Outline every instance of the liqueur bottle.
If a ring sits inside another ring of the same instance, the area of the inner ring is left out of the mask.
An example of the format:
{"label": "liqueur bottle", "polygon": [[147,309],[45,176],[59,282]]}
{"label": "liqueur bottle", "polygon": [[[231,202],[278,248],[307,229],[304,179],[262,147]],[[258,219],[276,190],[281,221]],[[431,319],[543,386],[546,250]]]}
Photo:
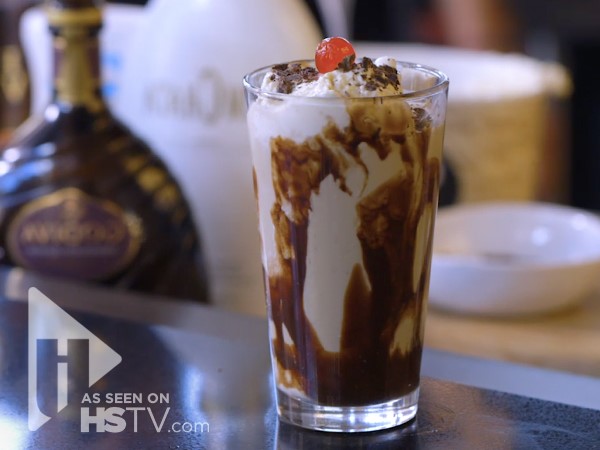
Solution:
{"label": "liqueur bottle", "polygon": [[207,301],[206,284],[196,231],[188,205],[180,189],[166,167],[144,142],[137,138],[112,115],[102,97],[100,88],[98,35],[102,21],[100,0],[50,0],[45,3],[53,42],[54,58],[54,81],[52,101],[40,117],[32,117],[16,131],[11,141],[0,154],[0,263],[15,265],[52,276],[92,281],[122,288],[175,297]]}
{"label": "liqueur bottle", "polygon": [[16,127],[20,125],[29,116],[30,94],[28,75],[25,60],[19,38],[19,20],[24,10],[34,3],[29,0],[2,0],[0,4],[0,149],[5,144]]}

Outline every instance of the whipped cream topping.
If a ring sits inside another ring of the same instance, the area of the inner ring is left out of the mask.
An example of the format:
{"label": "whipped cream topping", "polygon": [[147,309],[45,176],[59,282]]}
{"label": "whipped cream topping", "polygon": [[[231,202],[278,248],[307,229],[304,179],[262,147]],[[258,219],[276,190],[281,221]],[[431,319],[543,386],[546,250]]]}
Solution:
{"label": "whipped cream topping", "polygon": [[366,57],[357,60],[347,59],[339,65],[336,70],[326,73],[319,73],[312,65],[302,62],[277,65],[264,77],[261,89],[268,92],[289,94],[306,97],[369,97],[402,94],[401,78],[397,68],[396,60],[389,57],[381,57],[374,60]]}

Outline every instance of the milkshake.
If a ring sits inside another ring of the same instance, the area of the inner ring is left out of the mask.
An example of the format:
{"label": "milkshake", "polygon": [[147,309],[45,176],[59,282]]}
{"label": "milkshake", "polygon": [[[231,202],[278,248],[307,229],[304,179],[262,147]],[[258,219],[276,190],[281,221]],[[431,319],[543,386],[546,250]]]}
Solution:
{"label": "milkshake", "polygon": [[247,118],[254,166],[254,184],[258,208],[274,377],[280,418],[307,428],[334,431],[368,431],[398,425],[411,419],[416,413],[433,229],[437,202],[448,78],[438,71],[384,57],[373,59],[348,54],[329,71],[318,70],[311,60],[276,65],[256,71],[245,78],[248,106]]}

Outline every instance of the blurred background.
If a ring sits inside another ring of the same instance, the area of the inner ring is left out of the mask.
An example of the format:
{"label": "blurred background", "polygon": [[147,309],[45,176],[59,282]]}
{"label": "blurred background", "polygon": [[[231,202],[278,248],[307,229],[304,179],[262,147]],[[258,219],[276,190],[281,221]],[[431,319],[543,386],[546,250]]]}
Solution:
{"label": "blurred background", "polygon": [[[567,67],[573,88],[565,103],[552,105],[551,125],[545,128],[549,147],[542,162],[542,173],[547,179],[539,196],[590,209],[600,209],[600,135],[594,131],[598,129],[600,118],[598,99],[600,92],[596,78],[600,40],[600,3],[587,0],[577,0],[567,3],[557,0],[402,0],[292,0],[307,6],[322,36],[341,35],[356,41],[419,43],[468,49],[521,53],[543,61],[557,62]],[[40,2],[40,0],[2,0],[0,14],[0,42],[5,47],[16,39],[20,16],[24,10]],[[0,113],[2,128],[10,128],[23,119],[26,113],[15,111],[16,107],[5,98]],[[244,40],[236,31],[223,26],[220,30],[224,36],[236,39],[239,52],[244,53]],[[312,30],[306,31],[306,21],[296,17],[297,27],[285,31],[291,34],[311,34]],[[147,0],[113,0],[107,4],[146,6]],[[15,81],[8,95],[14,105],[21,89]],[[214,19],[230,26],[236,22],[220,11]],[[6,70],[12,58],[6,50],[3,55],[3,79],[7,79]],[[268,1],[254,0],[255,8],[271,8]],[[208,15],[214,13],[210,0],[201,2]],[[225,37],[222,42],[213,42],[213,46],[230,46]],[[275,19],[287,23],[294,18],[280,16]],[[130,28],[123,45],[135,29]],[[106,58],[107,65],[118,63]],[[27,103],[30,97],[23,97],[22,103]],[[227,2],[233,9],[236,2]],[[168,20],[166,16],[163,21],[166,27]],[[272,23],[272,31],[278,28]],[[252,29],[251,23],[245,29]]]}
{"label": "blurred background", "polygon": [[[572,2],[532,0],[413,0],[404,1],[384,0],[309,0],[309,4],[326,34],[348,33],[354,40],[416,42],[481,50],[493,50],[503,52],[518,52],[543,61],[558,62],[566,67],[572,80],[573,90],[567,102],[552,105],[550,125],[545,128],[549,147],[544,150],[545,157],[541,162],[544,176],[548,177],[541,196],[589,209],[600,209],[600,134],[595,132],[600,124],[599,102],[600,88],[596,82],[600,52],[600,2],[581,0]],[[345,8],[352,11],[345,22],[341,17],[340,11]]]}
{"label": "blurred background", "polygon": [[[212,299],[222,307],[261,315],[263,307],[258,241],[254,228],[254,201],[250,187],[251,163],[247,146],[241,80],[243,74],[260,66],[297,58],[312,58],[317,43],[323,36],[342,35],[355,43],[359,54],[417,60],[448,72],[451,81],[441,205],[492,200],[541,200],[600,211],[600,89],[597,79],[600,44],[600,3],[587,0],[567,2],[556,0],[307,0],[124,0],[107,2],[102,35],[102,69],[105,96],[118,116],[153,147],[177,175],[191,204],[205,248]],[[44,15],[37,0],[1,0],[0,13],[1,76],[0,121],[4,143],[16,127],[31,114],[41,112],[51,96],[51,46]]]}
{"label": "blurred background", "polygon": [[[192,208],[205,251],[211,302],[220,308],[264,316],[264,293],[252,182],[241,77],[261,66],[293,59],[312,58],[318,42],[325,36],[343,35],[354,43],[359,56],[387,56],[429,64],[448,73],[451,80],[445,142],[444,175],[440,206],[501,200],[550,202],[600,212],[600,85],[598,81],[600,58],[600,2],[587,0],[321,0],[126,0],[106,2],[101,55],[104,94],[113,111],[161,156],[179,180]],[[548,317],[501,322],[486,317],[480,321],[434,313],[429,317],[429,346],[544,365],[596,375],[600,372],[596,341],[598,308],[589,301],[579,309]],[[42,112],[52,94],[52,48],[46,19],[37,0],[0,0],[0,148],[27,117]]]}

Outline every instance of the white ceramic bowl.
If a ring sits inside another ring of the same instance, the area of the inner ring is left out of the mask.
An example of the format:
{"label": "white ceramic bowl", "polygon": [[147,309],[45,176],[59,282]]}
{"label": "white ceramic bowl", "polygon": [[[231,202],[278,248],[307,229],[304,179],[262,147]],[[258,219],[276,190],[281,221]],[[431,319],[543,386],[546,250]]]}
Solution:
{"label": "white ceramic bowl", "polygon": [[548,312],[574,305],[600,287],[600,217],[578,209],[545,203],[479,203],[440,208],[437,218],[434,241],[429,301],[431,305],[461,313],[505,316]]}

